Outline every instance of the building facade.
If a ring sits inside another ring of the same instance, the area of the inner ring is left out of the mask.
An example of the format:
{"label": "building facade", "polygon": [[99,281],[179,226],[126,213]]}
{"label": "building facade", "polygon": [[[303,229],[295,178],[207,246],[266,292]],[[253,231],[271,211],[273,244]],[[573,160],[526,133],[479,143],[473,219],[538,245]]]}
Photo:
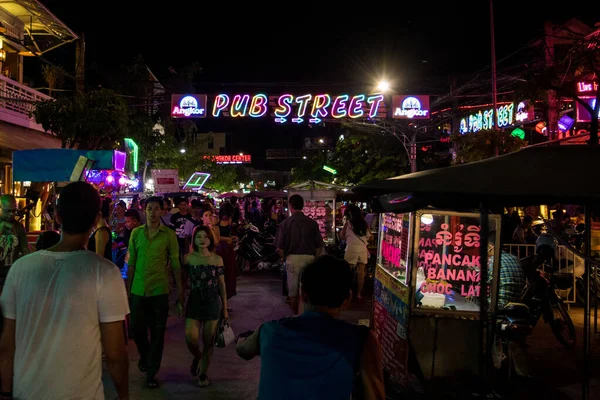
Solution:
{"label": "building facade", "polygon": [[50,133],[45,132],[41,125],[37,123],[32,115],[36,103],[48,100],[49,96],[23,84],[23,66],[27,59],[42,55],[65,44],[80,38],[37,0],[19,1],[8,0],[0,2],[0,194],[12,193],[14,188],[12,181],[12,151],[42,148],[61,148],[61,142]]}

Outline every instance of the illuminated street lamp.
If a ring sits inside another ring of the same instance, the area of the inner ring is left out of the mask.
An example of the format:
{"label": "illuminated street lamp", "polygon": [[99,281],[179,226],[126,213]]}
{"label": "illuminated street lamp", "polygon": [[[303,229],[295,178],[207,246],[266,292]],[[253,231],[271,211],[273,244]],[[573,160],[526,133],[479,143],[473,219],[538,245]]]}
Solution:
{"label": "illuminated street lamp", "polygon": [[384,93],[389,91],[390,90],[390,86],[389,82],[383,80],[379,82],[377,88],[380,92]]}

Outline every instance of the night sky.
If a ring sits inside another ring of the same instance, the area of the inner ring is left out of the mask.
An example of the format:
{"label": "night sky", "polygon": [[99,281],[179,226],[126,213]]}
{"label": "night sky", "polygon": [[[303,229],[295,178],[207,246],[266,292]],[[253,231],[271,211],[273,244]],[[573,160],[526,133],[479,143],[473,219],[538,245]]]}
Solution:
{"label": "night sky", "polygon": [[[311,91],[326,91],[333,87],[373,84],[382,78],[389,80],[397,91],[429,92],[447,87],[449,75],[467,76],[490,65],[489,10],[487,1],[399,2],[392,6],[385,2],[374,3],[362,2],[322,8],[326,2],[263,2],[260,9],[253,6],[238,7],[229,2],[184,2],[116,1],[88,2],[72,0],[41,0],[51,11],[77,33],[85,32],[87,54],[85,63],[101,70],[112,65],[129,63],[136,54],[141,54],[148,65],[158,76],[170,66],[179,66],[197,62],[204,68],[195,87],[199,93],[219,91],[222,84],[229,92],[242,91],[245,83],[268,84],[275,95],[287,84],[315,85]],[[553,7],[546,1],[527,1],[497,0],[495,7],[497,54],[499,60],[515,52],[542,33],[544,19],[562,22],[572,17],[578,17],[591,25],[600,20],[600,15],[590,15],[590,7]],[[248,126],[243,134],[234,132],[235,147],[248,152],[264,152],[265,145],[249,139],[261,133],[272,148],[292,146],[301,139],[279,127]],[[70,70],[68,63],[75,53],[71,46],[65,46],[48,54],[48,59],[59,62]],[[510,63],[510,58],[498,65]]]}

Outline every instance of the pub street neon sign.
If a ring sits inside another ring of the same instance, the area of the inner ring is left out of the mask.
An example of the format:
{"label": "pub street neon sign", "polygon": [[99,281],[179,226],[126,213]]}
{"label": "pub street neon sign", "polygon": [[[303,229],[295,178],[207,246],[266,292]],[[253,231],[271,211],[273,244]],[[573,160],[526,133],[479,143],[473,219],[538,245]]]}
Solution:
{"label": "pub street neon sign", "polygon": [[[385,109],[384,96],[380,94],[360,94],[351,96],[347,94],[335,96],[323,93],[324,94],[307,94],[299,95],[285,94],[278,96],[268,96],[264,94],[233,94],[219,94],[215,96],[210,107],[205,107],[210,110],[212,117],[217,118],[229,117],[234,118],[259,118],[271,115],[276,123],[283,123],[290,122],[299,124],[305,122],[317,124],[327,118],[338,119],[347,118],[351,119],[385,117]],[[205,117],[205,113],[195,110],[203,107],[200,100],[196,106],[190,99],[190,105],[185,104],[172,104],[172,116],[184,115],[189,118],[200,118]],[[180,102],[187,99],[187,95],[174,95]],[[203,95],[192,95],[197,99]]]}

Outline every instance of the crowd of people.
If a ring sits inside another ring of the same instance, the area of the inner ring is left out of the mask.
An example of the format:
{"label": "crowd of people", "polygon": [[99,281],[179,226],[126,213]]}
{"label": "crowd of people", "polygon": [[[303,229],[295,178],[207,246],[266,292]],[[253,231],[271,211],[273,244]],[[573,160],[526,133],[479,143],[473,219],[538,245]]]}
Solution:
{"label": "crowd of people", "polygon": [[[14,245],[2,271],[6,271],[0,299],[3,321],[0,343],[0,399],[104,399],[101,378],[103,357],[120,399],[127,399],[129,391],[129,362],[123,329],[126,316],[130,314],[131,330],[139,355],[138,370],[146,375],[146,386],[151,389],[160,387],[158,376],[162,359],[172,280],[176,286],[178,316],[185,317],[185,340],[191,355],[190,373],[197,377],[200,388],[210,385],[208,374],[218,325],[227,324],[232,311],[227,300],[236,294],[236,279],[234,244],[234,229],[242,214],[253,215],[253,203],[246,212],[235,199],[222,203],[217,214],[210,201],[175,199],[177,211],[172,213],[170,202],[161,197],[151,197],[127,207],[118,202],[112,213],[109,200],[102,200],[95,187],[83,182],[74,182],[62,189],[57,201],[55,217],[60,226],[60,235],[53,231],[44,232],[38,239],[35,252],[29,254],[28,246]],[[289,198],[290,216],[281,221],[276,240],[278,251],[285,260],[292,308],[297,315],[292,318],[265,323],[238,343],[238,354],[245,359],[261,355],[260,399],[347,398],[360,391],[368,399],[385,399],[379,344],[370,329],[339,321],[340,311],[348,305],[352,296],[353,271],[347,261],[325,255],[323,240],[315,221],[303,214],[303,197],[295,195]],[[352,211],[348,211],[344,235],[347,239],[349,259],[359,265],[366,255],[358,244],[369,235],[366,224]],[[2,197],[2,224],[9,224],[14,243],[27,243],[13,216],[17,203]],[[119,250],[126,250],[122,262],[126,272],[126,281],[112,256]],[[279,212],[261,212],[259,216],[279,219]]]}

